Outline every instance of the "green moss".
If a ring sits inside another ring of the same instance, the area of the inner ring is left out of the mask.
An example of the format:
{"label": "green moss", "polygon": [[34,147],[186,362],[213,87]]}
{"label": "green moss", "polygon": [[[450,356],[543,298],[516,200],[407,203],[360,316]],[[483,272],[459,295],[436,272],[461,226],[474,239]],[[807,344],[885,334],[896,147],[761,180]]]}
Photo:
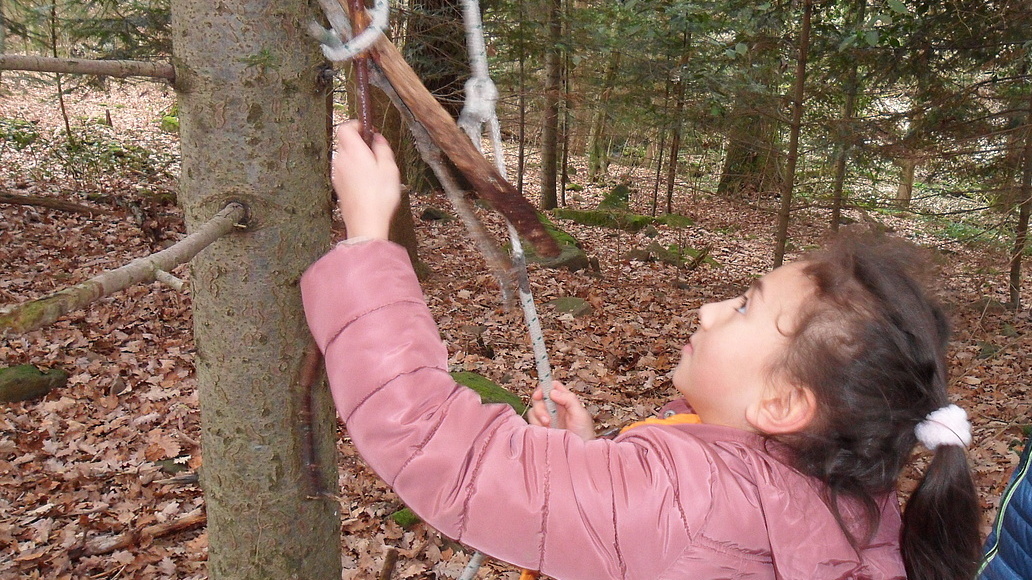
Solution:
{"label": "green moss", "polygon": [[498,384],[483,376],[472,372],[451,372],[453,379],[458,383],[472,389],[479,394],[483,403],[501,403],[510,405],[519,414],[524,414],[526,407],[520,397],[498,385]]}
{"label": "green moss", "polygon": [[617,229],[636,232],[651,224],[655,220],[648,216],[617,211],[595,210],[577,210],[565,208],[558,208],[553,211],[553,216],[562,219],[568,219],[579,224]]}
{"label": "green moss", "polygon": [[406,507],[393,513],[390,517],[399,525],[404,528],[407,528],[420,522],[421,520],[410,508]]}

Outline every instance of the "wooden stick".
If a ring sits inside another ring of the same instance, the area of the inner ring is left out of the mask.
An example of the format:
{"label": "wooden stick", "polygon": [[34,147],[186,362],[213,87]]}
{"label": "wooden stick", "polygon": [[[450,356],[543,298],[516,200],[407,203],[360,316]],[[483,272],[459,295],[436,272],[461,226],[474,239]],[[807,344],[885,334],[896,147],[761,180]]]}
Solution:
{"label": "wooden stick", "polygon": [[82,554],[88,556],[105,554],[132,546],[144,537],[156,538],[202,526],[206,524],[206,515],[202,507],[182,517],[175,520],[143,527],[115,536],[108,536],[92,539],[82,548]]}
{"label": "wooden stick", "polygon": [[121,60],[104,60],[72,59],[22,55],[0,55],[0,70],[14,70],[79,74],[88,74],[123,78],[133,76],[151,77],[173,81],[175,77],[174,66],[166,62],[148,62]]}
{"label": "wooden stick", "polygon": [[[370,49],[371,56],[418,122],[424,126],[434,142],[470,183],[480,196],[489,202],[510,221],[520,234],[532,244],[540,255],[555,256],[559,254],[558,245],[538,219],[536,210],[498,171],[477,149],[448,113],[425,87],[398,50],[385,36],[381,35]],[[369,24],[368,15],[363,11],[354,15],[354,20],[362,30]],[[346,0],[337,0],[347,10]]]}
{"label": "wooden stick", "polygon": [[193,233],[165,250],[137,259],[119,268],[105,272],[84,282],[36,300],[26,302],[0,310],[0,336],[6,331],[27,332],[50,324],[68,312],[82,308],[98,299],[138,283],[155,281],[155,271],[161,270],[168,271],[189,260],[206,247],[235,229],[247,216],[247,209],[239,203],[231,202],[210,220]]}
{"label": "wooden stick", "polygon": [[[367,146],[372,146],[373,130],[371,118],[372,107],[369,95],[369,65],[367,57],[362,53],[352,59],[352,64],[355,76],[354,80],[355,90],[355,112],[360,124],[360,133]],[[356,15],[365,13],[365,0],[347,0],[351,23],[353,36],[357,36],[364,30]]]}

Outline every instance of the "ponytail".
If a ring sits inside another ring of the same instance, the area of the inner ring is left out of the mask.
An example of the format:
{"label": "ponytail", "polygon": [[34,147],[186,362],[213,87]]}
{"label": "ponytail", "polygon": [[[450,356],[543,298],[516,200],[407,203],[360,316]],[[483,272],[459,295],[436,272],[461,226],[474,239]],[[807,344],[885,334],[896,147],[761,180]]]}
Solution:
{"label": "ponytail", "polygon": [[964,448],[956,445],[940,445],[936,450],[923,479],[907,503],[903,516],[903,527],[901,537],[901,549],[909,580],[969,580],[975,577],[980,550],[980,543],[978,531],[979,507],[974,485],[969,469]]}

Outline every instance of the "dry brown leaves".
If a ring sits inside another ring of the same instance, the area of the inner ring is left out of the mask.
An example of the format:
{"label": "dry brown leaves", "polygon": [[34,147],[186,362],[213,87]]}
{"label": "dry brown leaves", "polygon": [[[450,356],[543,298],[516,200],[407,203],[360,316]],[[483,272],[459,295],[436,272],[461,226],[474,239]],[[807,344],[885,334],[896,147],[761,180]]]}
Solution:
{"label": "dry brown leaves", "polygon": [[[189,516],[204,504],[197,485],[173,478],[173,472],[200,464],[199,427],[193,370],[189,295],[155,284],[131,289],[68,316],[51,327],[0,341],[0,363],[61,367],[72,371],[69,386],[40,400],[0,408],[0,578],[204,578],[207,536],[197,528],[155,538],[142,534],[131,545],[108,554],[89,555],[88,547],[102,540]],[[603,429],[644,417],[676,394],[668,379],[682,345],[694,329],[696,308],[704,302],[734,295],[771,266],[774,200],[730,203],[699,193],[678,198],[676,210],[697,220],[695,226],[680,230],[659,227],[659,243],[711,248],[720,266],[686,271],[670,265],[625,260],[624,253],[654,241],[647,236],[560,223],[601,263],[600,273],[530,269],[556,377],[581,394]],[[944,251],[943,300],[950,306],[956,330],[951,352],[954,397],[970,411],[976,427],[971,458],[988,525],[1016,456],[1015,447],[1029,418],[1029,316],[994,307],[983,299],[1006,301],[1005,255],[982,248],[976,250],[922,233],[911,221],[879,215],[872,217],[898,233]],[[107,204],[119,213],[98,219],[23,206],[0,205],[0,305],[35,298],[129,261],[182,234],[181,221],[174,207],[147,205],[164,237],[157,240],[121,206]],[[417,222],[422,257],[434,271],[424,286],[456,370],[475,370],[526,396],[533,387],[535,371],[520,312],[501,304],[497,286],[458,222]],[[376,577],[390,547],[399,552],[395,578],[456,577],[470,554],[421,524],[403,530],[386,516],[402,506],[396,496],[368,469],[344,435],[340,443],[343,560],[348,578]],[[129,139],[149,139],[147,147],[169,147],[154,137],[158,113],[169,106],[168,93],[148,84],[107,95],[80,95],[70,100],[77,116],[96,116],[109,108],[117,131]],[[18,158],[6,151],[0,181],[2,189],[82,200],[71,178],[59,175],[45,178],[14,163]],[[57,105],[40,89],[0,100],[0,116],[36,120],[51,131],[57,129]],[[797,214],[790,236],[800,249],[818,243],[826,217],[805,209]],[[563,295],[584,298],[594,312],[578,319],[544,305]],[[111,175],[92,189],[140,201],[130,177]],[[572,206],[592,208],[607,188],[590,186],[569,199]],[[518,570],[500,563],[488,563],[480,578],[518,578]],[[632,205],[646,214],[652,177],[642,177]],[[417,216],[425,206],[448,207],[440,195],[421,195],[412,200]],[[503,229],[494,216],[481,212],[501,241]],[[911,490],[915,471],[910,471],[900,487]]]}

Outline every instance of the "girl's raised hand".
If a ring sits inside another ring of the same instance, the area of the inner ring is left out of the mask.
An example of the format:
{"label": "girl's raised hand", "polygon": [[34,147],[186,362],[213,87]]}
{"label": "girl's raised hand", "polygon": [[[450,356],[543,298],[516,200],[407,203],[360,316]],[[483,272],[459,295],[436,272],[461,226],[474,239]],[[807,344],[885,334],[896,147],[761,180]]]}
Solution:
{"label": "girl's raised hand", "polygon": [[[557,428],[568,430],[587,441],[595,438],[593,419],[574,393],[558,381],[554,381],[549,396],[556,405],[557,411]],[[528,420],[530,424],[548,427],[552,427],[551,418],[544,403],[542,390],[539,386],[532,395],[532,406],[528,414]]]}
{"label": "girl's raised hand", "polygon": [[378,133],[374,135],[372,146],[368,147],[362,139],[357,121],[350,121],[337,128],[335,150],[332,163],[332,182],[338,197],[338,206],[347,227],[348,238],[364,237],[369,238],[387,239],[391,220],[400,203],[401,193],[399,171],[387,140]]}

